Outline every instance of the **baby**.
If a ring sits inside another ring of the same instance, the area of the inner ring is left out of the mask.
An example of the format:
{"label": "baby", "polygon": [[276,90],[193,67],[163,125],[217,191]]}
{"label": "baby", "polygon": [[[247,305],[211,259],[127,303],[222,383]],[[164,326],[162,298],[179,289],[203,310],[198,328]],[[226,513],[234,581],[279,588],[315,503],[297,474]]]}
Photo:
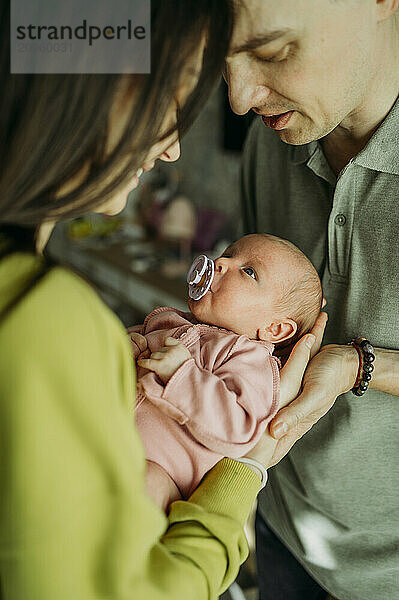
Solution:
{"label": "baby", "polygon": [[227,248],[221,257],[207,263],[211,268],[190,284],[189,313],[166,307],[156,309],[147,316],[142,326],[128,329],[137,363],[137,397],[136,420],[145,448],[147,459],[147,489],[154,499],[165,511],[172,500],[190,495],[207,471],[223,457],[240,458],[255,445],[279,408],[279,360],[272,354],[275,347],[292,343],[311,329],[321,309],[322,291],[318,274],[311,263],[300,250],[288,241],[266,234],[246,235]]}

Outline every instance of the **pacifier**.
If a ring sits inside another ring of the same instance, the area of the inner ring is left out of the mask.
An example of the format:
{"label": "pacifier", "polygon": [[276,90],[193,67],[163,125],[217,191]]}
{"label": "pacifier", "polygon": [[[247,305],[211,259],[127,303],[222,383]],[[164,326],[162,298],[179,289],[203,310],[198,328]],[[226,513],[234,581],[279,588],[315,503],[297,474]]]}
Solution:
{"label": "pacifier", "polygon": [[189,297],[195,300],[198,300],[206,294],[210,287],[214,277],[214,272],[215,268],[213,260],[202,254],[195,258],[188,272],[187,278],[187,282],[189,285]]}

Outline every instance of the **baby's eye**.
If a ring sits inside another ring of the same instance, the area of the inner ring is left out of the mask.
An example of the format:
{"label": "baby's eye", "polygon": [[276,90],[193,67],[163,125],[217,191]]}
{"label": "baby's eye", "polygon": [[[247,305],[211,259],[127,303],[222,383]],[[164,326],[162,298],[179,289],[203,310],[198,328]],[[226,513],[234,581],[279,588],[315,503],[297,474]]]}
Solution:
{"label": "baby's eye", "polygon": [[249,275],[251,277],[256,280],[256,274],[253,268],[249,267],[245,267],[244,269],[243,267],[243,271]]}

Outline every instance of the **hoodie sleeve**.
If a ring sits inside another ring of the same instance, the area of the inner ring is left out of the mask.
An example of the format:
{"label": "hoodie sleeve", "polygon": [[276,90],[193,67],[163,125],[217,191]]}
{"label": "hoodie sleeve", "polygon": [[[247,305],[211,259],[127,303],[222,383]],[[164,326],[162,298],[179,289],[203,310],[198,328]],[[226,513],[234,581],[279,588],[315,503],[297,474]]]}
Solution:
{"label": "hoodie sleeve", "polygon": [[147,398],[168,416],[185,425],[196,439],[210,449],[226,456],[235,457],[242,456],[254,446],[277,411],[279,400],[279,376],[277,359],[271,355],[263,345],[250,340],[245,336],[240,336],[223,362],[215,366],[212,372],[203,367],[199,367],[193,359],[187,360],[176,372],[165,386],[153,373],[149,373],[140,379],[140,383]]}

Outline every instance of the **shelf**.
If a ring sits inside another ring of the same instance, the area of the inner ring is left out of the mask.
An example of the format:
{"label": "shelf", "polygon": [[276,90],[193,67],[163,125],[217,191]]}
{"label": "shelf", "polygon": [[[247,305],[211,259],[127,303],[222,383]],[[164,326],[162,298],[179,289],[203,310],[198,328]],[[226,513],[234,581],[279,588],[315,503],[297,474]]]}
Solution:
{"label": "shelf", "polygon": [[60,239],[52,240],[50,251],[51,255],[60,260],[85,276],[98,287],[122,300],[143,313],[147,314],[158,306],[171,306],[184,311],[188,310],[186,301],[187,295],[187,284],[180,279],[171,279],[156,271],[148,271],[144,273],[135,273],[131,268],[132,257],[126,253],[125,246],[121,243],[99,249],[85,247],[73,242]]}

